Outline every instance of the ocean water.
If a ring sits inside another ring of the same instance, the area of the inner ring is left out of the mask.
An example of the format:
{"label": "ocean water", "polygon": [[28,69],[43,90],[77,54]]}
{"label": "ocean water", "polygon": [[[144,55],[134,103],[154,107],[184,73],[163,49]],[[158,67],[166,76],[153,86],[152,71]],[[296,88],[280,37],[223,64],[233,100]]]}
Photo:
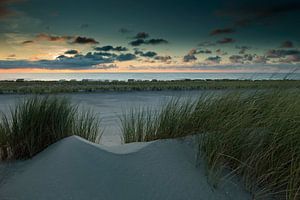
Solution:
{"label": "ocean water", "polygon": [[274,80],[287,79],[300,80],[300,73],[0,73],[0,80],[14,80],[18,79],[33,80],[59,80],[63,79],[68,80],[74,79],[79,80],[85,79],[102,80],[126,80],[130,79],[143,80],[149,80],[153,79],[162,80],[169,80],[192,79],[238,79],[243,80],[247,79],[256,80],[262,80],[269,79]]}

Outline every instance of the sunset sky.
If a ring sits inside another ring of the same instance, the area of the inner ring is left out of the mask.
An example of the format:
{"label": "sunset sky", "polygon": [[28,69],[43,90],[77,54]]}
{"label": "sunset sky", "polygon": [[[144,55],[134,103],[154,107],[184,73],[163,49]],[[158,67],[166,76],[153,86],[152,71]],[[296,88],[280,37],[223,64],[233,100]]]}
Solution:
{"label": "sunset sky", "polygon": [[0,73],[11,72],[94,72],[102,71],[109,72],[134,72],[145,71],[149,72],[202,71],[216,72],[225,71],[250,71],[259,72],[294,71],[300,68],[300,1],[282,0],[271,1],[255,0],[250,1],[234,0],[214,0],[210,1],[188,0],[98,0],[0,0]]}

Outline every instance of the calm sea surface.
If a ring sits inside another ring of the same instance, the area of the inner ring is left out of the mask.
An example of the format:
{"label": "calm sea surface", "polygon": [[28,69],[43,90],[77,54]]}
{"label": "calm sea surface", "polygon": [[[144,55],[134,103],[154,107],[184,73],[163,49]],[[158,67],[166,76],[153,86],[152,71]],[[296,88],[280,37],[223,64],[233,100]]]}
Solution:
{"label": "calm sea surface", "polygon": [[162,80],[169,80],[192,79],[248,79],[257,80],[270,79],[274,80],[283,79],[289,79],[300,80],[300,73],[289,73],[291,74],[283,73],[0,73],[0,80],[13,80],[17,79],[34,80],[59,80],[64,79],[68,80],[73,79],[80,80],[84,79],[107,80],[123,80],[132,79],[149,80],[153,79]]}

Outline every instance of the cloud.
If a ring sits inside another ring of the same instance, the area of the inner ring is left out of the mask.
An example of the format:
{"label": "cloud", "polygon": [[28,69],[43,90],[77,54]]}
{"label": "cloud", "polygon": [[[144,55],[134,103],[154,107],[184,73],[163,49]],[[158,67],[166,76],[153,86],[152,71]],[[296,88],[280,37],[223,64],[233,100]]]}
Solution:
{"label": "cloud", "polygon": [[263,55],[249,54],[245,54],[241,55],[231,55],[229,58],[230,62],[233,64],[266,64],[269,60],[269,58]]}
{"label": "cloud", "polygon": [[78,54],[79,53],[78,50],[69,50],[63,53],[65,54],[74,55],[74,54]]}
{"label": "cloud", "polygon": [[212,30],[210,34],[211,36],[223,34],[228,34],[236,32],[235,31],[235,29],[231,28],[226,28],[222,29],[214,29],[213,32]]}
{"label": "cloud", "polygon": [[145,41],[145,44],[157,45],[158,44],[166,44],[169,42],[167,40],[163,39],[159,38],[161,39],[152,39]]}
{"label": "cloud", "polygon": [[205,60],[211,63],[217,64],[221,62],[222,58],[218,56],[213,56],[215,57],[209,57]]}
{"label": "cloud", "polygon": [[244,62],[244,57],[239,55],[231,55],[229,58],[230,62],[235,64],[239,63],[237,64],[243,64]]}
{"label": "cloud", "polygon": [[153,59],[163,62],[167,62],[171,61],[172,57],[170,56],[155,56],[155,58]]}
{"label": "cloud", "polygon": [[151,39],[147,40],[141,39],[137,39],[128,43],[132,46],[139,46],[143,44],[147,45],[151,45],[166,44],[168,43],[168,41],[164,39],[158,38],[160,39]]}
{"label": "cloud", "polygon": [[198,49],[197,54],[211,54],[212,52],[212,51],[207,49],[205,50],[199,50]]}
{"label": "cloud", "polygon": [[66,69],[73,70],[94,69],[96,69],[94,68],[100,69],[101,64],[110,63],[112,63],[112,60],[110,59],[105,58],[88,53],[87,55],[77,55],[73,57],[67,57],[63,55],[59,56],[54,60],[44,60],[32,61],[22,60],[6,61],[0,60],[0,69],[15,69],[34,68],[39,69],[60,70]]}
{"label": "cloud", "polygon": [[157,53],[152,51],[150,51],[144,52],[137,49],[135,50],[135,54],[143,57],[153,58],[153,57],[157,56]]}
{"label": "cloud", "polygon": [[293,42],[289,41],[284,41],[280,46],[280,48],[293,48],[294,47]]}
{"label": "cloud", "polygon": [[234,39],[230,38],[223,38],[222,40],[218,40],[217,43],[220,44],[224,44],[233,43],[236,41]]}
{"label": "cloud", "polygon": [[[57,56],[57,58],[53,60],[39,60],[35,61],[21,60],[0,60],[0,69],[16,69],[33,68],[42,69],[57,70],[68,69],[72,70],[93,69],[103,69],[116,68],[115,61],[127,61],[136,59],[136,55],[130,53],[126,54],[119,54],[119,55],[111,53],[105,52],[89,52],[85,55],[79,54],[71,54],[70,53],[71,57],[63,55]],[[75,53],[76,50],[68,50],[72,53]]]}
{"label": "cloud", "polygon": [[146,42],[142,39],[136,39],[138,40],[131,41],[129,44],[132,46],[139,46],[145,43]]}
{"label": "cloud", "polygon": [[129,53],[125,54],[121,54],[116,57],[116,60],[121,61],[128,61],[136,59],[136,55]]}
{"label": "cloud", "polygon": [[34,41],[32,40],[25,40],[27,41],[23,41],[22,44],[25,45],[34,43]]}
{"label": "cloud", "polygon": [[110,45],[106,45],[108,46],[97,47],[93,48],[97,51],[120,51],[118,52],[123,51],[127,51],[129,50],[125,47],[120,46],[114,47]]}
{"label": "cloud", "polygon": [[198,60],[197,59],[197,57],[195,55],[197,54],[197,50],[195,49],[191,49],[185,56],[184,54],[183,61],[184,62],[190,62]]}
{"label": "cloud", "polygon": [[92,38],[83,37],[79,36],[77,36],[72,43],[77,44],[99,44],[99,42]]}
{"label": "cloud", "polygon": [[145,32],[141,32],[137,33],[134,37],[134,39],[145,39],[149,37],[149,34]]}

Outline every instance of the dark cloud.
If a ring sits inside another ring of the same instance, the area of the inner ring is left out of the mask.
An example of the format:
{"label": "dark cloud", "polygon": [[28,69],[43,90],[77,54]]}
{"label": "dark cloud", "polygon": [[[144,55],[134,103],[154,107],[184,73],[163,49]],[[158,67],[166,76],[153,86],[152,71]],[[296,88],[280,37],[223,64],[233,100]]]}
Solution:
{"label": "dark cloud", "polygon": [[142,39],[136,39],[138,40],[131,41],[129,44],[133,46],[139,46],[145,43],[146,42]]}
{"label": "dark cloud", "polygon": [[251,54],[245,54],[243,55],[233,55],[229,57],[230,62],[233,64],[266,64],[269,60],[269,58],[265,56],[261,55]]}
{"label": "dark cloud", "polygon": [[22,42],[23,45],[35,43],[34,42],[33,40],[27,40]]}
{"label": "dark cloud", "polygon": [[136,59],[136,55],[129,53],[125,54],[121,54],[116,57],[116,60],[121,61],[128,61]]}
{"label": "dark cloud", "polygon": [[117,57],[117,54],[106,52],[94,52],[94,55],[106,57],[111,57],[109,58],[113,59]]}
{"label": "dark cloud", "polygon": [[209,57],[205,60],[211,63],[217,64],[221,62],[222,58],[219,56],[215,56],[213,57]]}
{"label": "dark cloud", "polygon": [[93,48],[97,51],[127,51],[129,50],[125,47],[120,46],[114,47],[110,45],[106,45],[108,46],[97,47]]}
{"label": "dark cloud", "polygon": [[64,36],[51,35],[46,33],[41,33],[37,35],[36,34],[36,39],[39,40],[43,40],[53,42],[69,42],[73,44],[97,44],[100,43],[95,40],[95,39],[82,36],[76,36],[78,37],[66,35]]}
{"label": "dark cloud", "polygon": [[170,56],[155,56],[155,58],[153,59],[158,60],[162,62],[167,62],[171,61],[172,57]]}
{"label": "dark cloud", "polygon": [[157,53],[152,51],[150,51],[144,52],[136,49],[135,52],[135,54],[143,57],[153,58],[153,57],[157,56]]}
{"label": "dark cloud", "polygon": [[223,34],[228,34],[236,32],[235,31],[235,29],[231,28],[226,28],[222,29],[216,29],[212,31],[211,32],[210,34],[211,36]]}
{"label": "dark cloud", "polygon": [[159,38],[161,39],[152,39],[145,41],[145,44],[157,45],[158,44],[166,44],[169,42],[167,40],[163,39]]}
{"label": "dark cloud", "polygon": [[197,50],[195,49],[191,49],[185,56],[184,54],[183,61],[183,62],[187,62],[196,61],[197,59],[197,57],[195,55],[197,54]]}
{"label": "dark cloud", "polygon": [[91,53],[89,53],[85,55],[77,55],[73,57],[67,57],[63,55],[59,56],[54,60],[46,60],[30,61],[24,60],[4,61],[0,61],[0,69],[14,69],[35,68],[42,69],[57,70],[68,69],[72,70],[95,69],[103,69],[114,68],[117,66],[113,65],[103,65],[108,63],[112,63],[112,60],[108,58],[103,58],[102,56],[98,56]]}
{"label": "dark cloud", "polygon": [[83,37],[79,36],[77,36],[72,43],[77,44],[99,44],[99,42],[92,38]]}
{"label": "dark cloud", "polygon": [[284,41],[281,45],[280,47],[283,48],[293,48],[294,47],[293,42],[289,41]]}
{"label": "dark cloud", "polygon": [[236,41],[234,39],[230,38],[223,38],[222,40],[218,40],[217,43],[220,44],[224,44],[233,43]]}
{"label": "dark cloud", "polygon": [[149,34],[145,32],[141,32],[137,33],[134,37],[136,39],[145,39],[149,37]]}
{"label": "dark cloud", "polygon": [[63,53],[66,54],[72,55],[80,53],[76,50],[69,50]]}
{"label": "dark cloud", "polygon": [[168,41],[164,39],[151,39],[147,40],[141,39],[136,39],[138,40],[131,41],[129,44],[132,46],[139,46],[143,44],[150,45],[166,44],[168,43]]}
{"label": "dark cloud", "polygon": [[211,54],[212,52],[212,51],[207,49],[205,50],[199,50],[198,49],[197,54]]}

